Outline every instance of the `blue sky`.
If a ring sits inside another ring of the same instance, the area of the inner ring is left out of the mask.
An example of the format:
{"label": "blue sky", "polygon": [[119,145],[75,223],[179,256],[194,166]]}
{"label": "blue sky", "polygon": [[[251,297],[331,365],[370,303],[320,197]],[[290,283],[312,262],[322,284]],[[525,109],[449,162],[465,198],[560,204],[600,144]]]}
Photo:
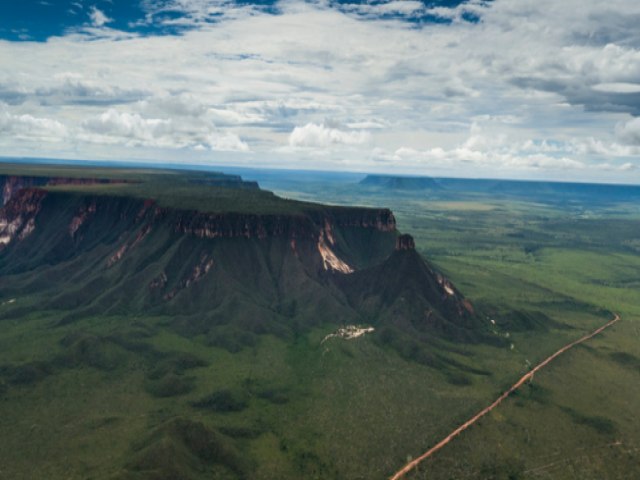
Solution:
{"label": "blue sky", "polygon": [[[45,41],[50,37],[62,35],[96,22],[96,18],[104,18],[104,23],[117,30],[146,35],[176,35],[197,27],[203,23],[216,23],[224,19],[224,13],[239,8],[250,9],[257,13],[277,15],[282,13],[277,0],[249,0],[200,2],[202,1],[140,0],[22,0],[18,2],[5,1],[0,7],[0,38],[16,41]],[[379,1],[334,0],[320,5],[367,19],[397,19],[412,23],[417,26],[433,23],[451,23],[452,19],[430,11],[435,7],[454,8],[466,0],[445,0],[406,2],[403,8],[383,8],[397,2]],[[471,12],[464,12],[464,20],[475,23],[479,18]]]}
{"label": "blue sky", "polygon": [[53,157],[78,159],[135,160],[484,177],[535,178],[640,183],[640,4],[633,0],[569,0],[367,1],[81,0],[26,0],[0,3],[0,144],[4,156]]}

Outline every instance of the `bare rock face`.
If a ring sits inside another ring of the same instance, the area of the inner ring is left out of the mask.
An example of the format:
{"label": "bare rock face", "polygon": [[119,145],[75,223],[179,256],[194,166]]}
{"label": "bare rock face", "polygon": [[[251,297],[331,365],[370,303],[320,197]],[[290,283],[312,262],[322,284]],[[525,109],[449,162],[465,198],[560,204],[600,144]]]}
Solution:
{"label": "bare rock face", "polygon": [[[396,221],[394,215],[389,209],[383,208],[379,209],[344,207],[335,207],[331,209],[329,223],[334,226],[342,228],[346,227],[357,228],[371,228],[383,232],[392,232],[396,230]],[[316,224],[321,225],[328,219],[321,218],[316,214],[310,214]],[[324,215],[324,212],[319,215]]]}
{"label": "bare rock face", "polygon": [[317,234],[315,226],[309,222],[307,218],[288,215],[271,215],[228,213],[209,213],[190,211],[178,211],[175,231],[201,238],[254,238],[263,239],[271,237],[288,236],[295,238],[312,238]]}
{"label": "bare rock face", "polygon": [[[454,341],[475,341],[483,324],[473,308],[452,283],[421,257],[411,236],[398,234],[393,213],[387,209],[311,205],[277,213],[211,212],[165,207],[150,199],[56,189],[28,185],[32,180],[0,178],[0,194],[9,200],[0,207],[0,281],[4,273],[22,274],[39,268],[49,276],[68,268],[69,275],[84,280],[75,291],[61,292],[55,282],[38,281],[38,292],[53,309],[73,310],[69,321],[89,313],[132,311],[180,317],[180,327],[197,333],[229,320],[257,332],[282,332],[304,322],[357,322],[364,317],[372,320],[366,327],[348,327],[337,335],[349,339],[376,330],[396,338],[428,342],[434,335]],[[104,296],[94,294],[106,285]]]}
{"label": "bare rock face", "polygon": [[35,228],[35,218],[40,210],[43,198],[46,196],[46,192],[36,189],[23,189],[14,195],[0,210],[0,249],[10,243],[15,239],[22,240],[32,233]]}
{"label": "bare rock face", "polygon": [[6,176],[0,176],[0,184],[2,187],[2,205],[7,204],[12,197],[21,189],[46,185],[48,179],[41,177]]}
{"label": "bare rock face", "polygon": [[317,240],[322,228],[329,243],[333,244],[332,227],[372,229],[382,232],[393,232],[396,226],[394,215],[388,209],[367,209],[353,208],[351,209],[337,209],[329,212],[313,213],[304,216],[283,214],[279,215],[228,213],[210,213],[190,211],[180,211],[175,226],[175,231],[192,235],[201,238],[235,238],[239,237],[265,239],[265,238],[286,236],[295,239],[312,239]]}
{"label": "bare rock face", "polygon": [[412,236],[408,234],[403,234],[397,237],[395,250],[399,251],[408,250],[415,250],[415,242]]}

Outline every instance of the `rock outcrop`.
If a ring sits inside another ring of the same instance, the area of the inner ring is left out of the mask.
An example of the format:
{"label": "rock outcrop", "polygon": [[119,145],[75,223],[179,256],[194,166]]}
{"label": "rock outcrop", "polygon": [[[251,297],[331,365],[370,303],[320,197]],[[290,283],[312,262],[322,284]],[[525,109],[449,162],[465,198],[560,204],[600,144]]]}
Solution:
{"label": "rock outcrop", "polygon": [[[302,248],[308,255],[311,250],[318,256],[317,263],[323,270],[348,274],[355,270],[354,263],[362,264],[367,262],[351,260],[349,246],[344,234],[351,231],[347,238],[352,239],[360,235],[382,235],[390,239],[395,238],[395,218],[389,209],[381,209],[310,206],[308,211],[288,214],[215,213],[161,207],[153,200],[104,195],[78,194],[67,192],[56,192],[27,186],[34,177],[27,177],[26,181],[12,180],[7,183],[11,198],[0,210],[0,244],[6,245],[13,241],[25,238],[38,224],[37,216],[42,203],[61,204],[65,207],[51,207],[61,219],[67,217],[64,228],[74,245],[58,247],[59,252],[77,247],[82,243],[86,231],[91,231],[93,224],[103,225],[107,222],[113,226],[101,233],[93,233],[92,238],[109,233],[114,235],[122,228],[120,235],[126,236],[131,229],[135,229],[135,234],[126,241],[119,241],[104,264],[111,268],[147,237],[152,229],[168,230],[180,236],[188,236],[207,240],[240,238],[262,240],[278,238],[286,240],[296,255]],[[380,252],[370,252],[371,258],[380,258]],[[64,182],[58,178],[53,182]]]}
{"label": "rock outcrop", "polygon": [[408,234],[399,235],[396,241],[396,245],[395,250],[415,250],[415,242],[412,236]]}
{"label": "rock outcrop", "polygon": [[0,210],[0,247],[1,249],[15,240],[23,240],[33,232],[35,228],[35,220],[41,208],[42,201],[47,193],[38,189],[21,189],[9,199],[9,200]]}

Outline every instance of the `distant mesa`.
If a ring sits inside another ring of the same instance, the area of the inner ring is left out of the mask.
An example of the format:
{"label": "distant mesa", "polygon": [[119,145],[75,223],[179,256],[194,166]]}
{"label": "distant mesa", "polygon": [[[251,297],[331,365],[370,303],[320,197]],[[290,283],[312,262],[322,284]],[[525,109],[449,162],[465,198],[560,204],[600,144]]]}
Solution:
{"label": "distant mesa", "polygon": [[524,198],[546,202],[563,202],[577,198],[584,199],[590,202],[612,202],[640,200],[640,185],[599,184],[528,180],[517,180],[428,177],[372,174],[367,176],[359,182],[360,186],[370,188],[400,192],[429,193],[455,200],[477,194],[491,195],[497,198]]}
{"label": "distant mesa", "polygon": [[439,185],[433,178],[427,177],[398,176],[384,175],[367,175],[359,184],[363,186],[380,187],[393,190],[424,190],[428,189],[433,190],[440,189]]}

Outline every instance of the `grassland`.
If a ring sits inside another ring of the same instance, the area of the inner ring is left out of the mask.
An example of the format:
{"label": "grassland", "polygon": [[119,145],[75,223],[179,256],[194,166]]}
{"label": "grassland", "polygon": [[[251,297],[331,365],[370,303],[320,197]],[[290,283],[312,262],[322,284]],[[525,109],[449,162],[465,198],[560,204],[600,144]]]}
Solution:
{"label": "grassland", "polygon": [[[636,478],[640,471],[640,419],[637,409],[640,385],[640,246],[638,242],[639,206],[632,204],[584,204],[501,198],[475,194],[452,200],[416,193],[397,193],[337,184],[274,182],[263,186],[298,200],[393,208],[401,231],[413,234],[420,252],[447,274],[473,303],[495,321],[495,335],[505,341],[503,346],[440,343],[438,354],[476,369],[461,371],[457,380],[439,370],[403,358],[368,335],[353,341],[322,340],[336,325],[324,324],[290,338],[225,331],[215,336],[186,336],[169,327],[173,319],[161,316],[93,315],[68,324],[59,322],[68,312],[41,310],[35,296],[5,299],[0,307],[0,478],[103,479],[124,478],[383,479],[413,456],[417,456],[491,401],[528,368],[564,344],[603,323],[615,310],[624,320],[602,336],[562,356],[513,397],[429,461],[411,478],[454,479],[578,478],[583,479]],[[190,183],[179,184],[167,173],[165,205],[186,201],[190,208],[201,208],[202,195]],[[148,193],[141,185],[74,186],[82,191],[133,189],[141,196],[160,193],[156,186]],[[25,313],[18,318],[4,314],[20,305]]]}
{"label": "grassland", "polygon": [[[636,407],[640,392],[640,251],[638,244],[640,209],[636,203],[596,202],[558,202],[544,197],[527,200],[471,194],[454,201],[425,193],[392,192],[339,186],[320,188],[311,185],[295,190],[291,185],[274,183],[268,187],[305,200],[389,206],[397,216],[399,229],[414,235],[419,250],[449,276],[475,304],[503,319],[497,324],[510,333],[512,364],[497,356],[494,350],[474,349],[472,356],[492,370],[494,385],[506,377],[515,378],[562,343],[597,325],[593,312],[617,311],[624,320],[606,333],[556,360],[549,368],[497,410],[428,461],[410,478],[467,479],[558,478],[602,479],[635,478],[640,472],[640,417]],[[539,312],[552,319],[565,328],[538,329],[515,312]],[[439,440],[429,435],[412,455],[416,456]],[[439,415],[440,411],[424,408],[422,415]],[[484,394],[475,389],[476,399]]]}

